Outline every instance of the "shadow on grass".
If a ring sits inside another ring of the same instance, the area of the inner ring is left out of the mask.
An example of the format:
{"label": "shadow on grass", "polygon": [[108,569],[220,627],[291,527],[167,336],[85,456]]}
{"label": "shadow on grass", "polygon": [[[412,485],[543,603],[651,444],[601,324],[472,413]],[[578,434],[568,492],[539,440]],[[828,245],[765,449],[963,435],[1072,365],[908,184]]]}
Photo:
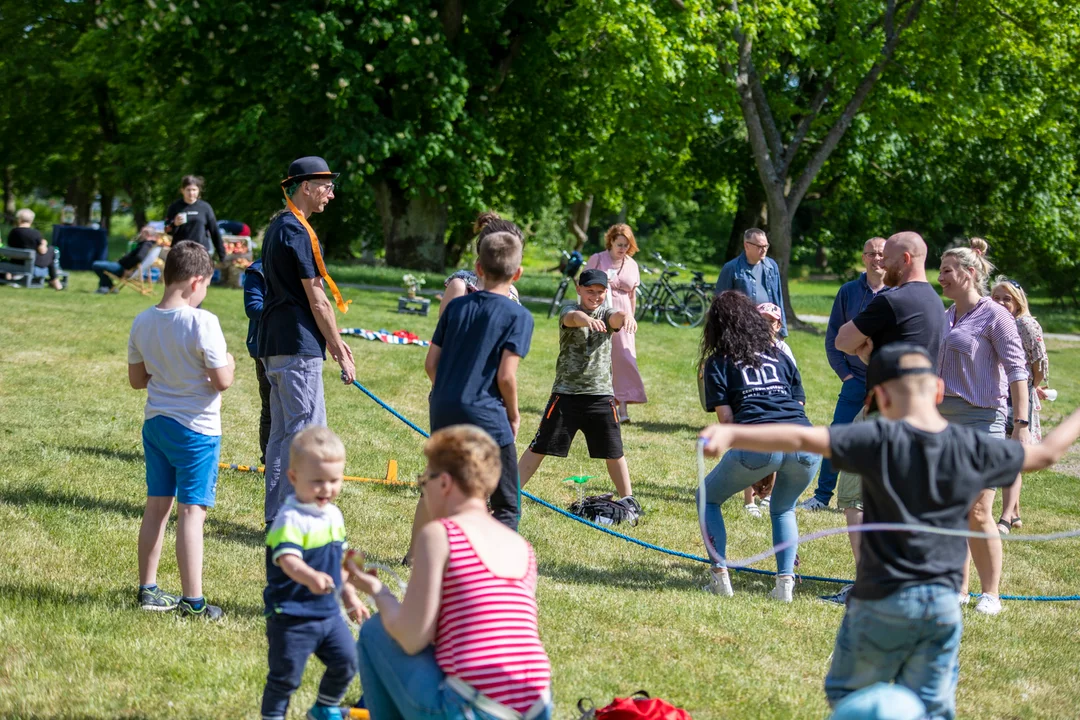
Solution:
{"label": "shadow on grass", "polygon": [[144,454],[138,452],[118,450],[98,447],[79,445],[61,445],[57,448],[77,455],[89,455],[106,459],[119,461],[130,462],[141,464],[145,462]]}
{"label": "shadow on grass", "polygon": [[635,480],[633,484],[634,496],[640,500],[655,500],[667,502],[688,504],[696,506],[696,488],[688,486],[685,490],[666,485],[660,485],[649,481]]}
{"label": "shadow on grass", "polygon": [[[114,513],[130,518],[142,518],[146,506],[131,501],[94,497],[66,491],[48,489],[38,486],[0,487],[0,502],[16,506],[42,505],[52,508],[68,506],[82,510]],[[258,548],[265,547],[265,536],[262,530],[215,517],[212,508],[207,514],[205,535]]]}
{"label": "shadow on grass", "polygon": [[[559,582],[637,590],[654,590],[659,588],[685,590],[698,589],[703,583],[699,573],[693,570],[694,566],[687,563],[685,568],[674,569],[648,568],[637,565],[624,565],[616,568],[583,566],[578,564],[546,560],[539,564],[539,575]],[[706,565],[700,564],[700,570],[704,571]]]}
{"label": "shadow on grass", "polygon": [[703,422],[698,424],[680,423],[674,423],[650,421],[642,421],[632,420],[628,427],[633,428],[637,428],[647,432],[664,433],[689,432],[696,435],[708,422]]}

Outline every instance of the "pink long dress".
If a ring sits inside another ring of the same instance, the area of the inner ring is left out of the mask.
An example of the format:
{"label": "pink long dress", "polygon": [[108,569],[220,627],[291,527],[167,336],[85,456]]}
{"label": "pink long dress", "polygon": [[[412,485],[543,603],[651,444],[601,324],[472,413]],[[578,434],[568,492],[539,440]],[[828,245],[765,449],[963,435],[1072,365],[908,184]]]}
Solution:
{"label": "pink long dress", "polygon": [[[636,334],[619,332],[612,335],[612,374],[614,397],[621,403],[647,403],[647,397],[636,359]],[[623,311],[632,314],[631,298],[640,282],[640,273],[637,263],[628,255],[620,268],[614,264],[609,252],[605,250],[591,256],[585,267],[606,271],[609,278],[609,289],[612,306],[616,311]]]}

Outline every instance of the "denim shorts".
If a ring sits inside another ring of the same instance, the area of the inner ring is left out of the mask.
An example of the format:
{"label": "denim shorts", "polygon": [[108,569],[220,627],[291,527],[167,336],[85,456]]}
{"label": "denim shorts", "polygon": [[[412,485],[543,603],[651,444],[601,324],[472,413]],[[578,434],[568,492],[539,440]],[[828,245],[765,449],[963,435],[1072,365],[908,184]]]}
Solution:
{"label": "denim shorts", "polygon": [[146,464],[147,495],[151,497],[176,497],[179,503],[212,507],[215,503],[221,437],[201,434],[189,429],[177,421],[165,416],[155,416],[144,421],[142,434]]}

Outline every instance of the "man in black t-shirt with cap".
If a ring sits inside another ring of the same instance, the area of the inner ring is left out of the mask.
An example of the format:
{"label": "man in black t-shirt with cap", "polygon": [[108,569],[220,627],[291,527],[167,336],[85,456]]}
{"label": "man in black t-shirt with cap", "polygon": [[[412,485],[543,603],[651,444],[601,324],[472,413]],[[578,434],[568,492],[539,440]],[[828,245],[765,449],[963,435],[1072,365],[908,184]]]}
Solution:
{"label": "man in black t-shirt with cap", "polygon": [[322,212],[334,195],[334,180],[338,177],[321,157],[303,157],[291,163],[287,179],[282,182],[287,208],[274,218],[265,234],[262,256],[266,290],[257,343],[258,358],[262,359],[271,389],[271,428],[266,450],[264,511],[266,524],[272,522],[284,497],[292,492],[292,485],[285,480],[290,444],[294,435],[308,425],[327,425],[322,380],[323,363],[327,349],[338,364],[347,383],[354,381],[355,371],[351,350],[339,334],[334,313],[334,302],[343,313],[347,306],[325,268],[320,244],[307,219],[313,214]]}
{"label": "man in black t-shirt with cap", "polygon": [[[701,432],[708,454],[715,455],[728,448],[765,452],[812,452],[831,458],[836,467],[862,475],[866,524],[899,523],[966,532],[968,509],[982,490],[1011,484],[1018,473],[1045,469],[1059,460],[1080,434],[1080,410],[1075,411],[1037,446],[982,435],[965,427],[950,425],[936,409],[944,390],[927,349],[910,343],[894,343],[874,353],[866,378],[882,417],[859,424],[816,429],[795,425],[713,425]],[[967,538],[909,531],[864,531],[855,588],[848,599],[845,616],[837,636],[825,690],[830,705],[862,688],[878,682],[894,682],[912,689],[925,704],[929,718],[954,718],[962,619],[957,595],[967,554]]]}

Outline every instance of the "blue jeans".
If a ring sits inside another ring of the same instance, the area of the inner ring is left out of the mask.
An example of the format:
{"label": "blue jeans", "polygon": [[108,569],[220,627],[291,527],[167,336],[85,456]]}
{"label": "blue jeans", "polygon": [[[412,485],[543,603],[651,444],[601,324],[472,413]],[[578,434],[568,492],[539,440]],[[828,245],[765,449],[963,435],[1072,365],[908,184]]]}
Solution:
{"label": "blue jeans", "polygon": [[105,274],[107,272],[120,277],[124,271],[123,267],[117,262],[109,261],[95,261],[90,268],[99,276],[99,287],[109,288],[113,287],[112,279]]}
{"label": "blue jeans", "polygon": [[825,680],[825,691],[829,705],[834,705],[851,693],[879,682],[894,682],[915,692],[926,706],[927,716],[933,720],[955,718],[955,694],[959,671],[958,657],[962,632],[962,617],[956,591],[943,585],[919,585],[906,588],[880,600],[849,599],[846,612],[836,638],[832,663]]}
{"label": "blue jeans", "polygon": [[271,427],[266,449],[264,479],[265,484],[264,517],[266,523],[272,522],[285,498],[294,492],[286,477],[290,447],[293,437],[309,425],[326,426],[326,415],[322,373],[324,360],[320,357],[294,356],[281,355],[262,358],[270,388]]}
{"label": "blue jeans", "polygon": [[[853,377],[843,383],[842,387],[837,399],[832,422],[832,426],[850,424],[863,406],[866,395],[866,381]],[[830,459],[823,459],[814,497],[827,506],[833,495],[837,480],[837,471],[833,469]]]}
{"label": "blue jeans", "polygon": [[[445,675],[435,661],[434,647],[430,646],[416,655],[408,655],[386,631],[380,615],[376,614],[361,626],[357,650],[364,702],[374,720],[496,720],[492,716],[478,709],[444,684]],[[550,705],[534,720],[550,720],[552,709]]]}
{"label": "blue jeans", "polygon": [[[799,536],[794,509],[798,497],[806,489],[817,472],[821,459],[819,455],[808,453],[763,453],[735,450],[729,450],[705,479],[705,505],[704,513],[706,529],[716,550],[722,558],[726,558],[726,532],[721,506],[724,501],[772,473],[777,472],[769,509],[772,526],[773,545],[794,540]],[[793,575],[797,547],[792,546],[776,554],[778,574]]]}
{"label": "blue jeans", "polygon": [[316,703],[325,706],[340,706],[349,685],[356,674],[357,662],[352,634],[344,618],[338,613],[328,618],[316,618],[281,615],[272,615],[267,618],[268,659],[269,669],[262,699],[261,713],[264,720],[284,720],[291,697],[300,684],[307,661],[313,653],[326,667],[319,688]]}

